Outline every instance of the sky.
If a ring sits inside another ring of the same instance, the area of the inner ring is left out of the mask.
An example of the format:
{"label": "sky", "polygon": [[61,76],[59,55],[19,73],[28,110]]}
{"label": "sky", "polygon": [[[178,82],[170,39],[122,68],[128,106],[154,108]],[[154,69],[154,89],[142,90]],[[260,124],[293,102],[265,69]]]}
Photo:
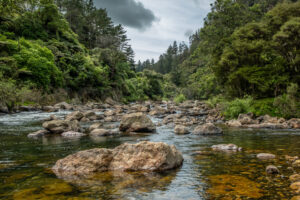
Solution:
{"label": "sky", "polygon": [[169,45],[175,41],[180,42],[184,41],[188,45],[188,36],[192,34],[195,31],[203,26],[203,21],[210,9],[210,5],[214,0],[95,0],[95,5],[99,8],[106,8],[108,14],[116,24],[122,24],[126,30],[129,41],[135,53],[135,61],[139,60],[143,61],[154,58],[156,61],[160,55],[165,52]]}

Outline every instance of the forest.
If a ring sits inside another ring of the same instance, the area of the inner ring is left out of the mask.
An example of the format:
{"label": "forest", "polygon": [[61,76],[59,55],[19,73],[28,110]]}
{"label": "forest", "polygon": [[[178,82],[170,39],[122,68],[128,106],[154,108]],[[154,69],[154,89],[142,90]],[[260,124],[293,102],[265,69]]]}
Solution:
{"label": "forest", "polygon": [[83,102],[110,97],[123,102],[129,102],[143,100],[174,100],[179,102],[189,99],[205,100],[212,106],[222,105],[224,115],[230,118],[237,117],[238,113],[253,112],[258,115],[267,114],[278,116],[291,117],[299,117],[300,45],[300,1],[265,0],[261,1],[253,0],[216,0],[211,6],[211,10],[204,20],[204,26],[193,33],[189,38],[190,44],[174,42],[158,60],[150,59],[143,62],[134,60],[134,52],[129,43],[129,39],[122,25],[116,25],[108,15],[106,10],[95,6],[92,0],[12,0],[1,3],[0,32],[0,101],[11,110],[17,105],[26,104],[49,104],[64,100]]}

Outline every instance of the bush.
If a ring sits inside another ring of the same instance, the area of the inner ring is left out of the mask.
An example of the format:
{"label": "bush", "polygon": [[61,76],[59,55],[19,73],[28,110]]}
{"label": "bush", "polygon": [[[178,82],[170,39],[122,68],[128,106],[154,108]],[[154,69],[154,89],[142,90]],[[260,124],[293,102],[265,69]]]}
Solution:
{"label": "bush", "polygon": [[251,109],[250,108],[253,102],[253,101],[252,97],[246,97],[248,98],[241,99],[237,98],[234,100],[225,104],[223,113],[226,119],[230,119],[237,118],[239,114],[243,113],[247,113],[251,111]]}
{"label": "bush", "polygon": [[275,106],[278,107],[280,113],[283,117],[288,118],[296,117],[300,117],[300,105],[299,101],[298,92],[299,88],[297,84],[291,83],[287,88],[287,93],[275,98],[274,103]]}
{"label": "bush", "polygon": [[186,99],[186,97],[182,94],[179,95],[174,98],[174,102],[178,104],[179,103],[181,103],[185,101]]}

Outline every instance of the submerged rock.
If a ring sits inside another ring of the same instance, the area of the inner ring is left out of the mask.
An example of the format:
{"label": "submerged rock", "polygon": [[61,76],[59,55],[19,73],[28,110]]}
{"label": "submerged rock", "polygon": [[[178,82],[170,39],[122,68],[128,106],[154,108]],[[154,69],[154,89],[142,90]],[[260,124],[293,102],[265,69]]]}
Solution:
{"label": "submerged rock", "polygon": [[295,196],[290,199],[292,200],[300,200],[300,196]]}
{"label": "submerged rock", "polygon": [[132,114],[127,114],[122,117],[121,122],[119,129],[120,131],[127,132],[154,132],[156,128],[154,123],[151,120],[151,119],[144,114],[142,113],[130,113]]}
{"label": "submerged rock", "polygon": [[175,168],[181,166],[183,159],[182,154],[174,147],[161,142],[149,142],[145,141],[135,144],[130,144],[126,143],[119,146],[114,149],[109,149],[99,148],[77,152],[62,159],[57,161],[54,167],[52,168],[58,177],[78,176],[82,176],[89,175],[95,172],[99,172],[111,170],[130,171],[162,171]]}
{"label": "submerged rock", "polygon": [[77,137],[81,137],[86,135],[86,134],[78,132],[72,131],[67,131],[69,132],[65,132],[61,134],[63,137],[70,137],[68,138]]}
{"label": "submerged rock", "polygon": [[295,193],[300,194],[300,181],[299,181],[292,183],[290,186],[290,187]]}
{"label": "submerged rock", "polygon": [[262,160],[275,159],[276,156],[274,154],[266,153],[259,153],[258,155],[257,153],[257,158]]}
{"label": "submerged rock", "polygon": [[100,129],[95,129],[91,131],[90,135],[93,136],[108,136],[117,135],[119,134],[119,130],[117,129],[107,130],[109,129],[98,128]]}
{"label": "submerged rock", "polygon": [[238,145],[232,144],[220,144],[216,145],[213,145],[211,148],[216,151],[232,151],[234,152],[243,150],[241,149],[243,148],[236,146]]}
{"label": "submerged rock", "polygon": [[290,176],[289,179],[291,182],[295,182],[300,181],[300,174],[294,174]]}
{"label": "submerged rock", "polygon": [[76,132],[80,130],[80,126],[77,120],[73,121],[59,120],[51,120],[53,121],[48,121],[44,122],[42,126],[47,130],[51,132],[52,133],[58,134],[69,131],[76,131]]}
{"label": "submerged rock", "polygon": [[193,133],[195,134],[202,135],[212,135],[221,134],[223,133],[222,129],[218,127],[211,123],[206,123],[206,124],[198,126],[195,128]]}
{"label": "submerged rock", "polygon": [[225,199],[237,199],[241,197],[241,196],[246,198],[244,199],[258,199],[264,196],[262,192],[260,188],[259,190],[259,184],[252,181],[244,177],[236,175],[217,175],[215,176],[210,176],[209,178],[210,184],[211,182],[212,187],[207,190],[207,193],[211,195],[212,199],[216,199],[221,196]]}
{"label": "submerged rock", "polygon": [[28,138],[36,138],[41,137],[45,135],[51,133],[49,131],[45,130],[41,130],[34,132],[27,135]]}
{"label": "submerged rock", "polygon": [[273,165],[270,165],[266,167],[266,173],[269,174],[279,174],[279,171],[277,167]]}
{"label": "submerged rock", "polygon": [[293,168],[294,167],[300,168],[300,159],[296,160],[292,163]]}
{"label": "submerged rock", "polygon": [[174,132],[177,134],[182,135],[190,133],[189,132],[188,128],[186,126],[180,125],[176,125],[174,129]]}

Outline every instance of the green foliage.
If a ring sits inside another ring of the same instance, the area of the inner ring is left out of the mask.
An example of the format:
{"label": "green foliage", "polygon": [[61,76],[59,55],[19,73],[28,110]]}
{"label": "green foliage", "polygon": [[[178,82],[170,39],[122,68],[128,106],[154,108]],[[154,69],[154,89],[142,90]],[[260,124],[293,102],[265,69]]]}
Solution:
{"label": "green foliage", "polygon": [[183,102],[187,99],[186,98],[183,94],[180,94],[174,98],[174,102],[178,104]]}
{"label": "green foliage", "polygon": [[253,102],[253,99],[250,97],[246,97],[248,98],[241,99],[237,98],[232,101],[228,102],[224,105],[224,109],[223,113],[226,119],[230,119],[237,118],[239,114],[243,113],[247,113],[251,111],[251,109],[250,108]]}
{"label": "green foliage", "polygon": [[0,100],[1,104],[3,104],[7,107],[9,112],[12,112],[15,107],[17,102],[23,101],[25,96],[31,91],[26,87],[18,87],[15,82],[14,80],[8,79],[4,79],[3,75],[0,72]]}
{"label": "green foliage", "polygon": [[299,117],[300,117],[300,103],[299,92],[299,88],[297,84],[291,83],[287,88],[287,89],[286,93],[280,96],[275,98],[274,103],[275,106],[278,107],[278,111],[279,110],[281,115],[286,118]]}

